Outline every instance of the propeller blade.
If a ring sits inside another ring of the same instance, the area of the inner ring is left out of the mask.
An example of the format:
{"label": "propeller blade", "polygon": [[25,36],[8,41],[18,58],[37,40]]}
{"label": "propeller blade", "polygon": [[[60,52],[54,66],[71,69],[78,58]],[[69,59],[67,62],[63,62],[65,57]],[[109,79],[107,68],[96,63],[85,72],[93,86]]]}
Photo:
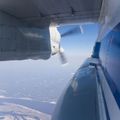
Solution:
{"label": "propeller blade", "polygon": [[81,30],[80,26],[77,26],[69,30],[62,34],[61,33],[61,37],[64,37],[75,34],[79,34],[82,33]]}
{"label": "propeller blade", "polygon": [[64,54],[64,49],[62,48],[61,47],[59,53],[60,59],[62,64],[66,64],[67,63],[67,59],[65,53]]}
{"label": "propeller blade", "polygon": [[67,60],[65,54],[60,52],[59,55],[60,55],[60,59],[62,64],[66,64],[67,62]]}

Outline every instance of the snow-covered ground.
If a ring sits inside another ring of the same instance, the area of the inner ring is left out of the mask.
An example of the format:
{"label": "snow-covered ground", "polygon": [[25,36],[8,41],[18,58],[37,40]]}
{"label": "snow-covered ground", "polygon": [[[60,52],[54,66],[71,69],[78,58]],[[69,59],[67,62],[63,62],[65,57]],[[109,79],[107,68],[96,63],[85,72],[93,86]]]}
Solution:
{"label": "snow-covered ground", "polygon": [[1,104],[0,107],[0,119],[5,120],[50,120],[51,116],[48,114],[43,113],[39,111],[20,105],[11,103],[3,103],[5,104]]}

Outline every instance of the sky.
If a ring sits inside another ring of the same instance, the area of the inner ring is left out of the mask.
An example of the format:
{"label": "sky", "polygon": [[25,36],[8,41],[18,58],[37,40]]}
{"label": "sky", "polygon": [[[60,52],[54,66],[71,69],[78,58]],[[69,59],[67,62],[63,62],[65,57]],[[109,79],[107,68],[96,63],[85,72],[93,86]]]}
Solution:
{"label": "sky", "polygon": [[[76,71],[84,61],[86,59],[91,55],[94,44],[97,37],[98,29],[98,25],[93,24],[89,24],[87,25],[82,25],[83,32],[81,35],[80,33],[71,35],[69,36],[63,37],[61,41],[61,44],[65,51],[66,56],[68,60],[68,64],[64,66],[61,63],[58,55],[52,56],[50,59],[46,60],[30,60],[16,61],[12,61],[0,62],[0,96],[5,96],[17,98],[27,98],[34,99],[38,101],[45,101],[49,100],[54,101],[58,100],[59,97],[73,76]],[[61,33],[72,28],[74,26],[67,26],[63,27],[63,26],[58,29]]]}
{"label": "sky", "polygon": [[[98,32],[98,28],[100,27],[96,24],[84,24],[86,25],[82,25],[83,32],[82,34],[80,33],[70,35],[62,38],[61,43],[63,47],[66,51],[68,54],[77,55],[85,55],[86,57],[90,56],[92,52],[93,46],[97,38]],[[72,29],[73,26],[72,25],[68,25],[68,26],[58,28],[60,29],[59,30],[62,34],[66,29],[66,31],[70,29]]]}

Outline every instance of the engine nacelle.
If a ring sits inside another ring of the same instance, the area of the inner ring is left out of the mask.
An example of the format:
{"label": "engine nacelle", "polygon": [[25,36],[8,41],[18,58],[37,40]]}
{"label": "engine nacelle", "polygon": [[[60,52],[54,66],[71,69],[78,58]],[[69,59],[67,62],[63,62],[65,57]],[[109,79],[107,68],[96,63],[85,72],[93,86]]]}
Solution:
{"label": "engine nacelle", "polygon": [[38,27],[34,27],[22,21],[21,20],[2,12],[0,12],[0,60],[4,61],[7,60],[16,60],[33,59],[48,59],[51,55],[51,43],[50,39],[49,26],[47,27],[42,28]]}

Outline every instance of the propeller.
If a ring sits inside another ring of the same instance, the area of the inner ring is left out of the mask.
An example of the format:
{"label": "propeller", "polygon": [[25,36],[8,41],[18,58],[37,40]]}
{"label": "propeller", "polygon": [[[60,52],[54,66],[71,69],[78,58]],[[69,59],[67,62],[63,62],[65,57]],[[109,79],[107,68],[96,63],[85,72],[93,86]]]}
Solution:
{"label": "propeller", "polygon": [[[61,37],[66,37],[71,35],[82,34],[83,32],[83,30],[81,26],[77,26],[73,27],[72,29],[70,29],[67,31],[61,34]],[[62,64],[66,64],[67,62],[67,58],[64,52],[64,50],[61,46],[60,44],[59,46],[59,53],[60,59],[62,63]]]}
{"label": "propeller", "polygon": [[72,35],[82,34],[83,32],[83,31],[82,27],[77,25],[78,26],[73,27],[69,29],[63,33],[62,32],[61,37],[66,37]]}
{"label": "propeller", "polygon": [[77,25],[78,26],[74,26],[73,28],[73,26],[70,28],[66,30],[65,31],[65,27],[63,31],[64,31],[64,32],[60,34],[60,33],[57,28],[56,26],[52,26],[50,29],[51,40],[52,46],[52,55],[56,54],[57,52],[59,54],[61,63],[64,64],[68,63],[67,62],[67,58],[64,52],[64,50],[61,46],[60,41],[62,37],[66,37],[72,35],[80,34],[83,33],[82,27]]}

